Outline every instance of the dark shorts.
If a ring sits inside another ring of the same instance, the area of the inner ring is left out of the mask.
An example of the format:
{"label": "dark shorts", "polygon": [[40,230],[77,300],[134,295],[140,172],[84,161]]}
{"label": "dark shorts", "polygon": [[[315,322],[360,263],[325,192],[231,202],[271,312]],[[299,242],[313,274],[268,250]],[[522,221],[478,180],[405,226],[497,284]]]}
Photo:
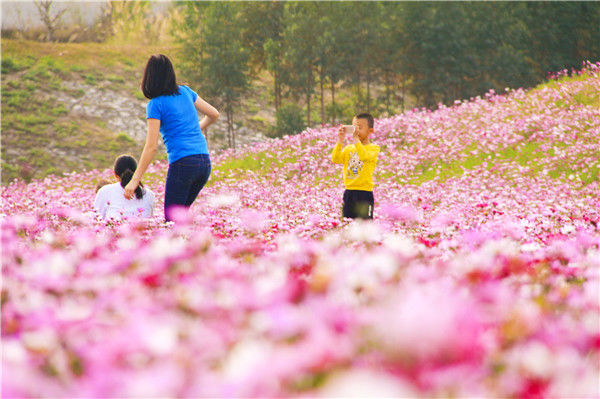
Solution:
{"label": "dark shorts", "polygon": [[343,217],[352,218],[373,219],[374,200],[373,191],[351,190],[345,190],[343,197]]}
{"label": "dark shorts", "polygon": [[211,162],[208,154],[199,154],[184,157],[170,164],[167,175],[164,206],[165,212],[165,217],[167,221],[171,220],[170,208],[176,206],[190,207],[198,195],[201,190],[207,182],[211,172]]}

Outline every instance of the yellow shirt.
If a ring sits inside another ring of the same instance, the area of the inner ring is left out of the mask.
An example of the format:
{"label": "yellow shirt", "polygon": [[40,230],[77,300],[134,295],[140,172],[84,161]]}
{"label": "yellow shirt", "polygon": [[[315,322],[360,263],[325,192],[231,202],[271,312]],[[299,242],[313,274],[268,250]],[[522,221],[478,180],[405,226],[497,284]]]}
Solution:
{"label": "yellow shirt", "polygon": [[343,172],[345,188],[351,190],[373,191],[374,184],[373,179],[373,173],[377,163],[377,158],[381,147],[374,144],[365,145],[358,143],[347,145],[342,151],[342,146],[338,143],[333,150],[332,157],[332,162],[344,165]]}

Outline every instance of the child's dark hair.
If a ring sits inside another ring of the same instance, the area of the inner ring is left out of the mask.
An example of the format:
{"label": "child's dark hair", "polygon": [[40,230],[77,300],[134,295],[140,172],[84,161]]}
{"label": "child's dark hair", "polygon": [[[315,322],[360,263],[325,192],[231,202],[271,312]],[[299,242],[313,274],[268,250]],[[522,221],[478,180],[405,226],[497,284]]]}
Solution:
{"label": "child's dark hair", "polygon": [[168,57],[159,53],[158,55],[152,55],[148,60],[144,73],[141,86],[142,92],[146,98],[151,99],[163,95],[174,95],[179,94],[179,89],[176,80],[175,72],[172,64]]}
{"label": "child's dark hair", "polygon": [[[115,174],[119,176],[121,180],[121,186],[124,188],[130,182],[137,167],[137,162],[132,156],[128,155],[120,155],[116,160],[114,166],[114,170]],[[142,189],[143,187],[141,181],[135,191],[136,199],[142,199],[144,193]]]}
{"label": "child's dark hair", "polygon": [[369,128],[373,128],[374,126],[374,120],[373,116],[369,113],[360,113],[360,114],[355,115],[356,119],[367,119]]}

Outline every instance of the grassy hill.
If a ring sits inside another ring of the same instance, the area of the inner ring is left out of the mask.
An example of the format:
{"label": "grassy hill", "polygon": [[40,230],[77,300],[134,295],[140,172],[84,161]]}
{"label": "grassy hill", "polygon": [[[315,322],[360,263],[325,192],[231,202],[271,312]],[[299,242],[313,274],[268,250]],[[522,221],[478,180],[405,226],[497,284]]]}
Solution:
{"label": "grassy hill", "polygon": [[[177,47],[165,47],[136,44],[68,43],[48,43],[2,38],[2,154],[2,185],[18,177],[27,181],[51,175],[103,168],[111,164],[117,155],[124,153],[140,154],[145,136],[145,99],[138,88],[148,55],[161,52],[169,55],[177,68],[179,55]],[[274,123],[271,95],[272,78],[264,73],[257,77],[235,116],[238,133],[237,141],[241,144],[263,139]],[[209,146],[213,151],[226,147],[226,122],[222,120],[211,127],[208,134]],[[339,107],[351,107],[351,92],[343,88],[338,91],[337,101]],[[312,120],[319,120],[319,110],[315,108]],[[179,81],[186,82],[185,76],[177,70]],[[167,159],[162,146],[158,158]]]}
{"label": "grassy hill", "polygon": [[78,98],[86,95],[86,90],[77,87],[106,89],[120,94],[125,98],[141,100],[138,85],[147,55],[164,49],[147,46],[111,46],[93,43],[79,44],[46,43],[2,39],[2,182],[5,183],[17,177],[27,180],[53,174],[104,167],[111,164],[118,153],[131,152],[137,155],[141,150],[141,145],[124,132],[109,130],[105,119],[72,113],[63,102],[57,99],[67,97]]}
{"label": "grassy hill", "polygon": [[342,191],[341,166],[332,164],[330,154],[337,137],[335,127],[310,128],[300,134],[213,155],[214,172],[191,209],[173,225],[163,223],[162,202],[167,163],[153,162],[143,180],[158,198],[153,219],[126,221],[102,221],[92,212],[96,181],[112,177],[109,168],[0,186],[2,229],[2,397],[146,397],[151,395],[196,397],[269,396],[345,397],[358,394],[367,397],[597,397],[600,368],[598,292],[600,285],[600,148],[599,65],[588,65],[579,75],[559,77],[534,89],[487,95],[433,111],[417,110],[377,120],[373,141],[382,147],[376,171],[374,222],[351,221],[340,217]]}

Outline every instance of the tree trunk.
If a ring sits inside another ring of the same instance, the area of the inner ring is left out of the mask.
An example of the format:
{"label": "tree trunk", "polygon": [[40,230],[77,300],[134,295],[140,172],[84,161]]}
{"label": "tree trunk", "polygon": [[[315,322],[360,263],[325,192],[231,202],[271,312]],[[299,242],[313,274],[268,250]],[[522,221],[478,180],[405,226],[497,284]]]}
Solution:
{"label": "tree trunk", "polygon": [[277,71],[274,74],[274,92],[275,112],[277,112],[281,106],[280,101],[281,101],[280,96],[281,95],[280,90],[281,92],[279,80]]}
{"label": "tree trunk", "polygon": [[360,73],[357,73],[356,85],[357,99],[356,107],[355,111],[358,112],[362,112],[360,111],[361,105],[361,99],[360,80]]}
{"label": "tree trunk", "polygon": [[234,122],[234,111],[232,106],[230,113],[231,111],[231,130],[232,140],[234,151],[236,148],[236,134]]}
{"label": "tree trunk", "polygon": [[390,103],[390,92],[391,92],[390,88],[390,84],[389,81],[386,85],[385,89],[386,91],[386,111],[389,116],[391,114]]}
{"label": "tree trunk", "polygon": [[331,83],[331,87],[332,107],[332,118],[331,122],[332,124],[336,122],[336,116],[337,118],[336,112],[335,93],[335,84],[332,78]]}
{"label": "tree trunk", "polygon": [[226,108],[227,124],[227,131],[228,145],[230,148],[234,148],[233,137],[233,118],[232,113],[231,106],[228,105]]}
{"label": "tree trunk", "polygon": [[233,106],[231,106],[229,111],[230,113],[230,126],[231,136],[232,148],[235,149],[236,147],[235,133],[234,118],[234,113]]}
{"label": "tree trunk", "polygon": [[311,123],[311,96],[310,91],[307,91],[307,126],[310,127]]}
{"label": "tree trunk", "polygon": [[324,96],[324,78],[323,73],[321,73],[320,80],[320,86],[321,114],[321,123],[325,123],[325,115]]}
{"label": "tree trunk", "polygon": [[368,74],[366,84],[367,82],[367,89],[366,106],[367,112],[370,113],[370,82],[371,84],[370,74]]}
{"label": "tree trunk", "polygon": [[405,110],[405,83],[406,81],[404,73],[402,76],[401,96],[401,107],[403,113]]}

